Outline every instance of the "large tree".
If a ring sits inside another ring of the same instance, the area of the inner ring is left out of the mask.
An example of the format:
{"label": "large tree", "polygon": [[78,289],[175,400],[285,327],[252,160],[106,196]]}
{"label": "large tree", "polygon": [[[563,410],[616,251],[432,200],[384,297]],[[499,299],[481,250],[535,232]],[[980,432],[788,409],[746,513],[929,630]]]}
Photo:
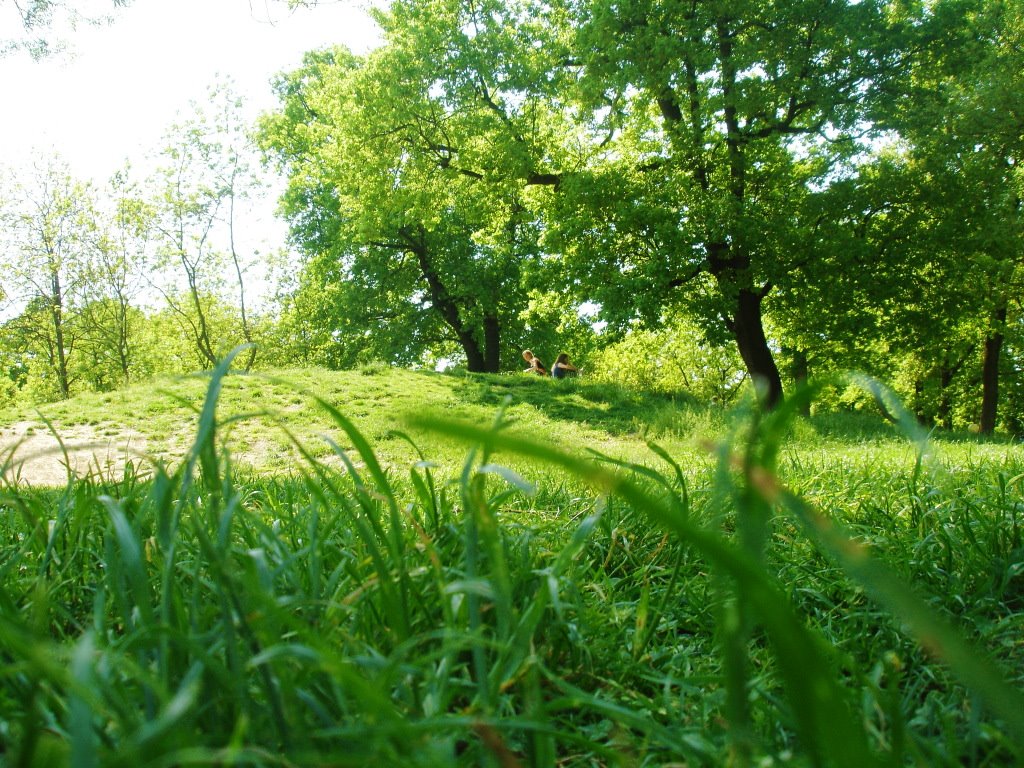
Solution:
{"label": "large tree", "polygon": [[335,340],[393,361],[415,361],[427,351],[454,345],[471,371],[496,371],[511,358],[509,341],[521,343],[524,329],[520,314],[525,305],[530,265],[539,259],[537,222],[525,200],[526,180],[508,173],[507,159],[489,154],[507,128],[505,116],[484,102],[467,106],[448,99],[431,62],[411,54],[394,28],[395,37],[390,45],[364,58],[340,50],[310,55],[303,69],[282,79],[278,85],[283,111],[263,121],[264,145],[283,162],[291,181],[283,203],[292,224],[292,236],[307,255],[306,288],[334,301],[331,332]]}
{"label": "large tree", "polygon": [[[809,224],[798,217],[804,198],[826,182],[870,128],[874,101],[890,94],[906,63],[906,44],[897,9],[879,1],[805,0],[781,3],[746,0],[703,2],[618,2],[548,3],[448,0],[400,0],[378,16],[391,54],[391,68],[379,70],[377,92],[388,91],[381,103],[391,114],[411,101],[422,102],[424,86],[436,107],[391,124],[391,129],[419,135],[404,146],[403,163],[432,167],[435,178],[467,179],[546,190],[522,196],[546,214],[542,243],[564,257],[566,283],[581,298],[597,299],[609,319],[625,322],[641,314],[656,319],[668,305],[688,305],[702,316],[708,329],[727,332],[770,405],[782,396],[781,378],[763,323],[765,297],[794,273],[795,247]],[[450,130],[453,118],[463,118],[459,130]]]}
{"label": "large tree", "polygon": [[3,229],[7,302],[14,318],[5,325],[5,333],[18,337],[26,356],[43,363],[40,374],[53,382],[53,394],[66,399],[71,393],[77,373],[71,361],[76,347],[81,340],[81,324],[76,320],[86,293],[98,232],[93,189],[73,177],[65,164],[56,159],[37,165],[31,177],[10,182],[0,215]]}
{"label": "large tree", "polygon": [[[894,8],[883,2],[831,0],[696,2],[610,2],[594,0],[580,20],[574,46],[583,69],[584,93],[593,94],[591,108],[618,132],[616,147],[599,170],[600,189],[589,194],[592,209],[603,210],[610,233],[602,238],[628,284],[637,276],[664,302],[699,298],[698,309],[707,320],[718,320],[731,336],[751,376],[762,385],[766,403],[775,404],[782,395],[781,377],[764,326],[764,301],[775,288],[790,281],[799,266],[803,278],[821,279],[799,244],[814,223],[801,217],[806,197],[827,184],[870,129],[874,102],[886,96],[904,70],[906,42]],[[593,198],[608,188],[613,207]]]}

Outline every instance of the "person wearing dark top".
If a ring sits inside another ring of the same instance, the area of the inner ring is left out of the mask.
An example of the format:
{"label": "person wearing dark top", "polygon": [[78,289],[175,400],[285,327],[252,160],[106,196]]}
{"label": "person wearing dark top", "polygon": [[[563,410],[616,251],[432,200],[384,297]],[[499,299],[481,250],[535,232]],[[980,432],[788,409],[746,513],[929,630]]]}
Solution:
{"label": "person wearing dark top", "polygon": [[540,360],[533,354],[531,350],[528,349],[523,351],[522,355],[530,367],[524,370],[524,372],[531,372],[543,376],[548,375],[548,371]]}
{"label": "person wearing dark top", "polygon": [[556,379],[560,379],[571,376],[576,376],[579,370],[570,363],[567,354],[563,353],[558,356],[550,374]]}

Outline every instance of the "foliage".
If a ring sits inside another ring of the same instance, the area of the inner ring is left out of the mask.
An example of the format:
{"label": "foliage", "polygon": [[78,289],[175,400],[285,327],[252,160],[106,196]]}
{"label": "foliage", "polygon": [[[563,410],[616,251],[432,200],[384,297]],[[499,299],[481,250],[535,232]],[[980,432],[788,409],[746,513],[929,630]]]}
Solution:
{"label": "foliage", "polygon": [[20,51],[26,51],[34,58],[42,58],[59,51],[64,47],[58,35],[53,30],[62,26],[74,27],[83,24],[98,24],[109,22],[109,14],[105,13],[106,8],[120,8],[130,4],[131,0],[41,0],[0,0],[0,16],[9,19],[17,19],[16,24],[20,24],[22,35],[9,37],[9,22],[4,22],[4,36],[0,38],[0,56],[7,55]]}
{"label": "foliage", "polygon": [[698,402],[733,403],[747,380],[742,363],[734,349],[711,345],[698,327],[690,321],[681,319],[666,323],[656,330],[637,327],[626,334],[621,340],[607,345],[593,357],[588,373],[603,381],[615,382],[628,388],[669,393],[684,392]]}

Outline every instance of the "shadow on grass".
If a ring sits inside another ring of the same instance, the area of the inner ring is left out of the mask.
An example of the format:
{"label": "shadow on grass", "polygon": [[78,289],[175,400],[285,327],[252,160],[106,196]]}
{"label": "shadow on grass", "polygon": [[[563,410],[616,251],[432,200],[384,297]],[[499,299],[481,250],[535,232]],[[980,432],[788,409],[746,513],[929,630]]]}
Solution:
{"label": "shadow on grass", "polygon": [[[837,411],[812,415],[807,421],[816,435],[822,438],[853,442],[869,442],[905,439],[898,427],[877,413],[864,412]],[[938,427],[928,428],[927,425],[922,425],[928,432],[928,441],[944,444],[1007,445],[1017,444],[1021,440],[1005,434],[985,435],[964,430],[949,430]]]}
{"label": "shadow on grass", "polygon": [[453,389],[465,402],[497,410],[509,397],[512,404],[524,404],[534,407],[550,419],[591,424],[615,436],[630,435],[647,432],[654,425],[665,426],[681,413],[718,411],[717,406],[699,403],[687,393],[665,394],[631,391],[614,384],[577,379],[558,380],[521,375],[472,374],[460,373],[450,375],[459,381]]}

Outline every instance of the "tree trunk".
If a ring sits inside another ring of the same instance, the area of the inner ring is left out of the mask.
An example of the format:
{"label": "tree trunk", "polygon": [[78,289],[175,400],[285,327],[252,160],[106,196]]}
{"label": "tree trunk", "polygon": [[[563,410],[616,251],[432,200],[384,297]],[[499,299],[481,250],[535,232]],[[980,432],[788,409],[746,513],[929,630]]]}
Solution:
{"label": "tree trunk", "polygon": [[749,278],[750,260],[746,253],[732,244],[724,242],[708,243],[709,269],[725,296],[735,296],[729,321],[729,326],[746,369],[757,389],[759,399],[766,408],[772,409],[781,402],[783,395],[781,376],[765,335],[762,320],[762,303],[765,291],[754,289]]}
{"label": "tree trunk", "polygon": [[491,373],[498,373],[500,370],[500,324],[499,319],[495,316],[488,315],[484,317],[483,325],[484,337],[485,359],[485,371]]}
{"label": "tree trunk", "polygon": [[467,369],[471,372],[489,372],[487,357],[472,328],[467,327],[462,318],[459,305],[452,297],[440,276],[434,268],[429,250],[422,236],[417,237],[414,232],[402,232],[408,248],[416,257],[432,303],[445,322],[453,331],[467,358]]}
{"label": "tree trunk", "polygon": [[757,389],[760,400],[766,408],[772,409],[781,402],[783,395],[781,377],[764,332],[762,320],[762,296],[757,292],[745,288],[739,290],[736,301],[736,310],[733,320],[733,333],[738,350]]}
{"label": "tree trunk", "polygon": [[[924,400],[925,384],[922,378],[918,376],[914,383],[914,411],[917,421],[922,424],[927,424],[927,416],[924,409]],[[896,421],[890,417],[889,421]]]}
{"label": "tree trunk", "polygon": [[63,287],[58,273],[55,268],[51,274],[51,286],[50,309],[54,332],[55,343],[54,356],[55,370],[63,399],[68,399],[70,395],[70,378],[68,364],[68,357],[64,332],[63,295]]}
{"label": "tree trunk", "polygon": [[228,228],[230,252],[238,283],[240,317],[244,341],[251,346],[244,366],[246,374],[250,371],[256,359],[258,348],[253,339],[246,304],[244,274],[237,251],[235,241],[235,176],[238,171],[236,157],[234,162],[228,196],[229,200]]}
{"label": "tree trunk", "polygon": [[471,372],[487,372],[486,361],[483,351],[473,334],[464,330],[456,331],[457,339],[465,354],[467,359],[467,370]]}
{"label": "tree trunk", "polygon": [[948,354],[944,358],[939,370],[939,395],[935,421],[944,428],[951,427],[952,407],[950,388],[957,368],[948,363]]}
{"label": "tree trunk", "polygon": [[998,404],[999,366],[1002,346],[1004,339],[1002,328],[1006,318],[1007,311],[1004,305],[996,311],[992,333],[985,339],[982,373],[982,400],[980,424],[980,430],[982,434],[990,435],[994,432],[996,424]]}

